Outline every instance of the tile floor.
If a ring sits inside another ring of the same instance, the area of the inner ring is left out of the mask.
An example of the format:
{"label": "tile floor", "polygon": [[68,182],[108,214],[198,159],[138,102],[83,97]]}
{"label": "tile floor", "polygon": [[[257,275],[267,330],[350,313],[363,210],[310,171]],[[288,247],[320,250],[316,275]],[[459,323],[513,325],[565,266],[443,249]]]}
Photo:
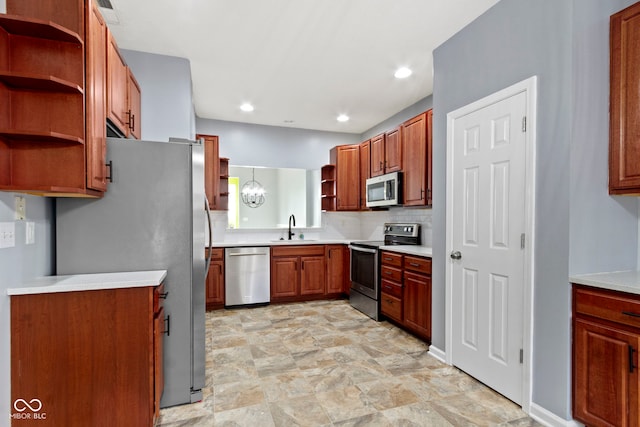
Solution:
{"label": "tile floor", "polygon": [[428,354],[426,344],[387,322],[376,322],[350,307],[346,300],[268,306],[248,309],[220,310],[206,313],[207,333],[206,385],[202,402],[161,410],[160,427],[192,426],[536,426],[540,425],[530,418],[516,405],[455,368],[444,364]]}

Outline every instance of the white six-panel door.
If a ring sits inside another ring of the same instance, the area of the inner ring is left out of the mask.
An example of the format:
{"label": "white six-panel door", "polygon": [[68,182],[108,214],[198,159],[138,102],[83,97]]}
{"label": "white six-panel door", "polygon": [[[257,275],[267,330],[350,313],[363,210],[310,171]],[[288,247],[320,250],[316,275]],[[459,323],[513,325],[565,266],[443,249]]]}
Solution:
{"label": "white six-panel door", "polygon": [[523,119],[526,115],[526,93],[522,92],[456,118],[453,131],[452,162],[452,212],[448,220],[452,221],[451,252],[451,261],[452,357],[453,364],[517,403],[522,402],[523,288],[525,277],[524,249],[526,222],[525,208],[526,136]]}

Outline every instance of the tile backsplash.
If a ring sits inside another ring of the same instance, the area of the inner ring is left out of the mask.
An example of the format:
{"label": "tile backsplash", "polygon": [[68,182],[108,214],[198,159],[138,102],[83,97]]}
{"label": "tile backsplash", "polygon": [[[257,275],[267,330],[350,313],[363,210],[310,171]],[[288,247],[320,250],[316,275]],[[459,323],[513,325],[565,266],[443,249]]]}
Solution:
{"label": "tile backsplash", "polygon": [[[299,239],[299,234],[303,233],[306,239],[337,240],[383,240],[383,224],[387,222],[416,223],[421,224],[421,243],[425,246],[432,246],[432,210],[417,208],[392,208],[386,211],[354,212],[322,212],[322,228],[295,229],[296,233],[295,239]],[[213,211],[212,216],[214,242],[236,243],[247,242],[261,242],[286,238],[287,229],[227,229],[227,213],[223,211]]]}

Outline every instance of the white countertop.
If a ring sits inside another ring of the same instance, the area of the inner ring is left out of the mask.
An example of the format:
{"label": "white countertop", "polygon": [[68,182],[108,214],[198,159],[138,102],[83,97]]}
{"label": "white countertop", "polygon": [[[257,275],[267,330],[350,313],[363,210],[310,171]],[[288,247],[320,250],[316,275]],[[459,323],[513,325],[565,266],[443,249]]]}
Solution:
{"label": "white countertop", "polygon": [[349,244],[351,240],[327,239],[295,239],[291,240],[250,241],[230,242],[213,242],[213,247],[216,248],[239,247],[261,247],[274,246],[297,245],[315,245],[338,244]]}
{"label": "white countertop", "polygon": [[622,271],[618,272],[608,272],[570,276],[568,280],[572,283],[596,287],[606,289],[636,294],[640,294],[640,271]]}
{"label": "white countertop", "polygon": [[432,247],[412,245],[387,245],[379,247],[381,250],[390,251],[405,254],[427,257],[432,257]]}
{"label": "white countertop", "polygon": [[[256,247],[275,246],[298,245],[306,245],[349,244],[354,240],[326,239],[311,240],[299,239],[292,240],[255,241],[235,242],[213,242],[213,248],[242,247]],[[427,246],[405,245],[386,245],[379,248],[381,249],[406,254],[428,257],[432,257],[432,248]],[[354,241],[362,241],[360,238]]]}
{"label": "white countertop", "polygon": [[65,292],[97,290],[123,288],[146,287],[152,287],[161,284],[167,274],[167,270],[155,270],[151,271],[142,271],[124,272],[51,276],[40,277],[24,283],[23,287],[17,288],[10,288],[6,291],[8,295],[20,295]]}

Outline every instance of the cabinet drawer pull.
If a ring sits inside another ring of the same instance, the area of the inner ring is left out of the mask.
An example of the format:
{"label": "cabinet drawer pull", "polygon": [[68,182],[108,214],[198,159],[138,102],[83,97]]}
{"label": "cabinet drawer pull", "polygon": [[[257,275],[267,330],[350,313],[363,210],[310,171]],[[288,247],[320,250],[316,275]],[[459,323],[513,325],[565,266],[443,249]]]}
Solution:
{"label": "cabinet drawer pull", "polygon": [[629,371],[631,373],[633,373],[636,367],[634,364],[634,359],[633,355],[635,351],[631,345],[629,345],[628,348]]}
{"label": "cabinet drawer pull", "polygon": [[623,311],[622,310],[622,314],[625,315],[633,317],[636,317],[640,318],[640,314],[638,313]]}
{"label": "cabinet drawer pull", "polygon": [[394,273],[390,271],[385,271],[385,274],[390,275],[392,275]]}
{"label": "cabinet drawer pull", "polygon": [[167,315],[165,319],[164,320],[166,326],[164,332],[162,332],[168,336],[170,336],[170,315]]}
{"label": "cabinet drawer pull", "polygon": [[391,261],[394,259],[390,257],[385,257],[384,260],[387,261]]}
{"label": "cabinet drawer pull", "polygon": [[168,295],[169,291],[162,293],[159,294],[159,298],[163,299],[167,299]]}
{"label": "cabinet drawer pull", "polygon": [[410,265],[414,267],[420,267],[420,265],[421,264],[417,263],[410,262]]}

